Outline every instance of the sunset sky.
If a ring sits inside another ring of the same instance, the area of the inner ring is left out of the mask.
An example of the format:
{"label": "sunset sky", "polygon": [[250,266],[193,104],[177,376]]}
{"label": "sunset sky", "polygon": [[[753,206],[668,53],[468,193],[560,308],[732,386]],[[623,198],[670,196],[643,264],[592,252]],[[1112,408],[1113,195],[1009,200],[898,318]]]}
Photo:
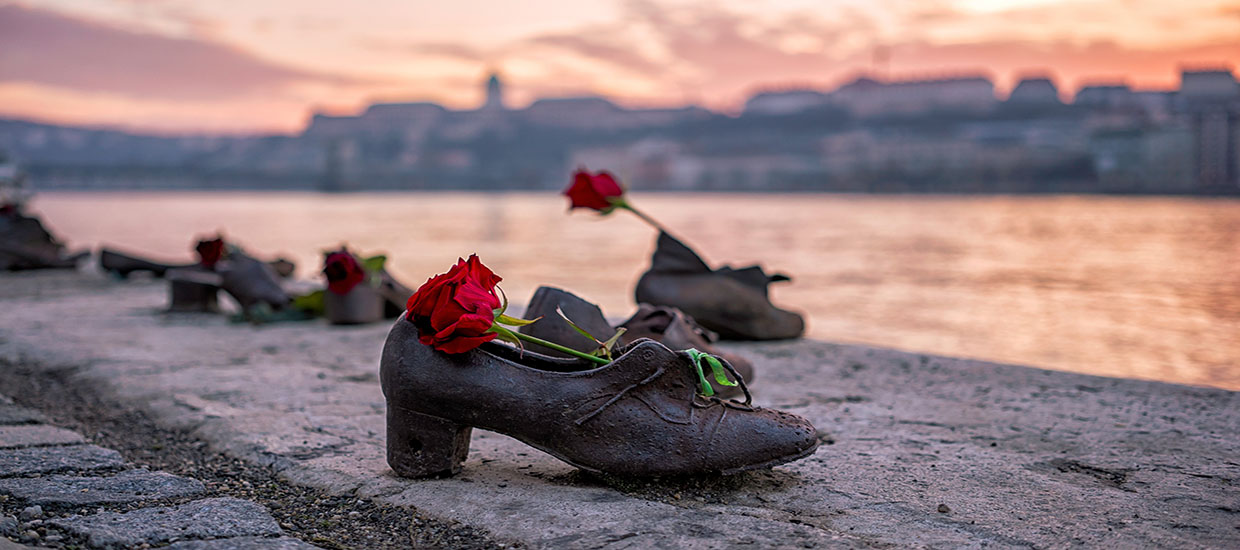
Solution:
{"label": "sunset sky", "polygon": [[720,2],[697,0],[453,0],[378,0],[345,2],[326,0],[52,0],[0,2],[0,116],[161,132],[289,132],[301,129],[315,109],[348,114],[375,100],[433,101],[457,108],[471,108],[481,102],[481,83],[489,69],[499,70],[507,85],[509,106],[520,107],[538,97],[601,94],[629,106],[698,104],[735,112],[752,92],[765,89],[810,86],[828,89],[869,70],[894,78],[920,78],[980,72],[991,76],[1003,91],[1021,74],[1049,74],[1069,93],[1085,83],[1125,81],[1140,88],[1176,87],[1180,65],[1240,67],[1240,0],[751,0]]}

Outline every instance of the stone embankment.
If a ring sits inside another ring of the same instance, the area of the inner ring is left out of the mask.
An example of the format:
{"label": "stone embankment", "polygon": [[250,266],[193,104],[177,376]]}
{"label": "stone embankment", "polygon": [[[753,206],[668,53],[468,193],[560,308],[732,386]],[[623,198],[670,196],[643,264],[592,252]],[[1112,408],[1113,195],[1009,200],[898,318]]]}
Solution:
{"label": "stone embankment", "polygon": [[[417,508],[422,515],[477,527],[499,543],[541,548],[891,547],[1133,547],[1236,548],[1240,541],[1240,394],[1221,390],[1097,377],[857,346],[808,341],[727,345],[759,368],[753,388],[757,402],[809,417],[822,432],[824,443],[812,457],[770,470],[720,479],[642,481],[593,478],[503,435],[476,431],[465,470],[454,478],[420,481],[394,478],[384,461],[384,407],[376,369],[387,326],[337,328],[314,322],[256,327],[229,323],[223,317],[162,314],[167,292],[160,282],[118,283],[83,274],[5,276],[0,282],[0,369],[56,373],[67,383],[124,408],[140,410],[163,427],[191,434],[222,453],[277,470],[284,481],[334,494]],[[37,425],[26,426],[66,449],[82,443],[76,437]],[[106,450],[82,451],[67,461],[109,463]],[[80,530],[93,524],[78,518]]]}

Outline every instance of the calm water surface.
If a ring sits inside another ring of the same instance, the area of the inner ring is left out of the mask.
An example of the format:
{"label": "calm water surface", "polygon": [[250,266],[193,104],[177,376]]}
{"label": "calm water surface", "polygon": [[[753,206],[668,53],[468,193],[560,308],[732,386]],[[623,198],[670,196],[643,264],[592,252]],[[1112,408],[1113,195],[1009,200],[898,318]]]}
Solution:
{"label": "calm water surface", "polygon": [[[808,314],[810,337],[1009,362],[1102,375],[1240,388],[1240,200],[1084,197],[908,197],[680,194],[635,196],[633,200],[716,265],[757,263],[793,275],[793,282],[772,287],[773,301]],[[307,277],[317,271],[323,250],[345,242],[364,253],[388,253],[392,270],[413,287],[473,251],[506,280],[502,286],[514,301],[523,302],[539,284],[561,285],[601,304],[610,317],[626,316],[633,308],[632,287],[648,263],[655,233],[632,216],[566,215],[563,199],[553,194],[372,194],[338,195],[266,193],[44,193],[31,204],[71,246],[90,247],[106,244],[173,259],[189,260],[192,237],[219,229],[254,252],[287,255]]]}

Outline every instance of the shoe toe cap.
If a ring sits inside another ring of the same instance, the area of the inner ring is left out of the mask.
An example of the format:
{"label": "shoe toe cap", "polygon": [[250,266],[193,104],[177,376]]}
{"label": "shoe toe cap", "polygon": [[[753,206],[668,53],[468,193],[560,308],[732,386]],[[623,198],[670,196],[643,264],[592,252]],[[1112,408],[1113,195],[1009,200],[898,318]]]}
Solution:
{"label": "shoe toe cap", "polygon": [[819,441],[817,430],[809,421],[797,415],[770,409],[757,409],[753,411],[729,411],[734,420],[725,423],[727,433],[722,433],[725,427],[721,425],[712,442],[713,457],[717,464],[715,469],[727,472],[735,472],[777,465],[803,457],[817,447]]}

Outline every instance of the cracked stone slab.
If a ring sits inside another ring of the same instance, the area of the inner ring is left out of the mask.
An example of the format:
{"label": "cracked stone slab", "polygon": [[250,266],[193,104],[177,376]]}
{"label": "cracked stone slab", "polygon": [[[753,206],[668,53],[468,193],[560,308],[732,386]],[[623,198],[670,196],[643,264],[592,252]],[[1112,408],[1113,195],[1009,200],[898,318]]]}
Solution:
{"label": "cracked stone slab", "polygon": [[75,432],[47,425],[19,425],[15,426],[0,426],[0,449],[17,448],[39,446],[77,444],[85,442],[84,438]]}
{"label": "cracked stone slab", "polygon": [[9,403],[0,402],[0,425],[8,425],[37,424],[46,420],[42,414],[29,408],[19,406]]}
{"label": "cracked stone slab", "polygon": [[229,538],[255,536],[277,536],[283,532],[263,506],[250,501],[226,497],[199,500],[172,507],[151,507],[124,513],[107,512],[86,516],[76,516],[54,520],[49,523],[87,540],[88,547],[105,549],[134,547],[144,544],[154,545],[175,540]]}
{"label": "cracked stone slab", "polygon": [[35,447],[0,451],[0,477],[8,477],[35,474],[49,474],[70,471],[86,471],[121,468],[125,462],[117,451],[92,445],[72,445],[65,446]]}
{"label": "cracked stone slab", "polygon": [[320,548],[295,538],[287,537],[270,538],[262,537],[239,537],[233,538],[177,542],[168,546],[165,550],[316,550]]}
{"label": "cracked stone slab", "polygon": [[52,476],[30,478],[16,478],[0,479],[0,493],[9,494],[30,504],[40,505],[47,508],[70,508],[103,504],[116,504],[194,496],[205,491],[204,485],[199,481],[162,472],[153,472],[143,469],[125,471],[109,477]]}

